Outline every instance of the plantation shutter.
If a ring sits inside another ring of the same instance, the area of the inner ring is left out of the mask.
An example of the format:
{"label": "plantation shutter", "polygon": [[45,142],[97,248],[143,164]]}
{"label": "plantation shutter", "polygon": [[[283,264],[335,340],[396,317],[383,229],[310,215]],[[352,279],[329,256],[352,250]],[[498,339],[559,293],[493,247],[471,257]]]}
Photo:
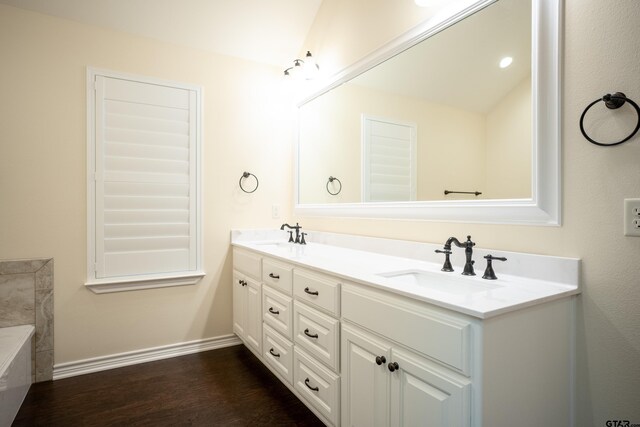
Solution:
{"label": "plantation shutter", "polygon": [[364,201],[373,202],[398,201],[410,201],[416,199],[416,147],[415,138],[416,130],[414,125],[403,124],[381,119],[365,117],[363,121],[364,129],[364,181]]}
{"label": "plantation shutter", "polygon": [[95,279],[193,271],[198,268],[197,131],[197,93],[193,90],[119,78],[96,75],[95,80],[95,208]]}

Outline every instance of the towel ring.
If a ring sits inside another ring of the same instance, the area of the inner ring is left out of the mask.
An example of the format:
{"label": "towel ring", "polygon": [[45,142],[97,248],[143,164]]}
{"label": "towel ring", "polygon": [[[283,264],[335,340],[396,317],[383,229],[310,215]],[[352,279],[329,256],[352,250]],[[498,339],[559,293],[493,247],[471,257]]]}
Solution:
{"label": "towel ring", "polygon": [[[338,178],[331,176],[328,179],[326,186],[326,188],[329,194],[334,195],[334,196],[339,194],[340,193],[342,189],[342,185],[340,180]],[[339,187],[338,191],[334,193],[330,191],[329,186],[330,183],[333,183],[333,181],[337,181],[339,185]]]}
{"label": "towel ring", "polygon": [[[620,92],[617,92],[613,94],[606,94],[601,98],[594,101],[587,106],[580,117],[580,129],[584,137],[590,142],[596,145],[603,146],[613,146],[621,144],[629,140],[637,133],[640,128],[640,106],[632,100],[626,97],[624,93]],[[638,119],[635,128],[632,133],[622,140],[614,143],[603,143],[596,141],[587,135],[586,131],[585,131],[583,122],[586,114],[589,109],[600,101],[604,102],[606,107],[610,109],[618,109],[627,102],[633,106],[636,112]]]}
{"label": "towel ring", "polygon": [[[252,193],[256,191],[259,185],[259,182],[257,177],[253,174],[245,171],[240,178],[239,183],[240,188],[246,193]],[[248,191],[244,188],[242,183],[244,178],[245,179],[249,177],[249,176],[253,176],[254,177],[256,182],[254,190]]]}

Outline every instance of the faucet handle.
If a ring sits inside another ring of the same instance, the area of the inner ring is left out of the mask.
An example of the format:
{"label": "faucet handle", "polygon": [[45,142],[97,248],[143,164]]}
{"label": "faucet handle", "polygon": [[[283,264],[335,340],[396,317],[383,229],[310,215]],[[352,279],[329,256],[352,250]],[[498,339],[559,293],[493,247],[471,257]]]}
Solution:
{"label": "faucet handle", "polygon": [[293,235],[293,231],[288,231],[289,235],[289,239],[288,242],[294,242]]}
{"label": "faucet handle", "polygon": [[465,243],[466,247],[472,247],[476,245],[476,243],[472,241],[471,240],[471,236],[469,235],[467,235],[467,241]]}
{"label": "faucet handle", "polygon": [[483,257],[487,260],[487,265],[484,273],[482,277],[483,279],[492,280],[496,280],[497,278],[493,269],[492,265],[492,261],[495,260],[501,261],[505,261],[508,259],[505,257],[495,257],[490,254],[486,256]]}
{"label": "faucet handle", "polygon": [[305,236],[308,234],[304,232],[302,232],[301,235],[300,244],[305,245],[306,245]]}
{"label": "faucet handle", "polygon": [[442,271],[448,272],[452,272],[454,271],[451,264],[450,259],[450,255],[452,252],[451,250],[447,250],[447,249],[442,250],[436,249],[435,252],[437,253],[441,253],[445,254],[445,261],[441,270]]}

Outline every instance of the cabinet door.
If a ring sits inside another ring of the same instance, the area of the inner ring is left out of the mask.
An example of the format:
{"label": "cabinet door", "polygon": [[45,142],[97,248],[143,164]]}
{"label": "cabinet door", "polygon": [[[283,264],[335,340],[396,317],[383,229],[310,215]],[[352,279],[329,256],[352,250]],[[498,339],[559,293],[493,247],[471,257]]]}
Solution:
{"label": "cabinet door", "polygon": [[258,355],[262,353],[262,303],[261,284],[255,280],[245,277],[245,280],[247,284],[245,287],[246,291],[246,312],[245,337],[247,344],[257,351]]}
{"label": "cabinet door", "polygon": [[387,345],[365,332],[344,324],[342,328],[341,353],[342,373],[341,377],[342,391],[342,425],[346,427],[357,426],[368,427],[389,425],[389,383],[390,377],[387,367],[390,356],[390,349]]}
{"label": "cabinet door", "polygon": [[468,379],[445,370],[423,358],[395,348],[392,351],[391,364],[397,363],[397,368],[391,374],[391,426],[414,426],[421,425],[433,427],[461,427],[470,425],[470,383]]}
{"label": "cabinet door", "polygon": [[234,270],[233,275],[233,332],[237,334],[241,339],[245,339],[246,293],[245,284],[245,279],[243,275]]}

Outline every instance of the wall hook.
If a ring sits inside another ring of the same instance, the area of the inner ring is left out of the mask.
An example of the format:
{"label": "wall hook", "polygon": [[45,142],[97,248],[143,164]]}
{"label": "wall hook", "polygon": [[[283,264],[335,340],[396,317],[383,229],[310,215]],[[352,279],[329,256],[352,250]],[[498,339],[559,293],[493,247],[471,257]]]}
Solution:
{"label": "wall hook", "polygon": [[[256,191],[259,185],[259,182],[257,177],[253,174],[245,171],[242,175],[239,180],[239,185],[242,191],[246,193],[252,193]],[[243,186],[243,180],[250,177],[251,176],[253,176],[256,182],[255,184],[255,188],[253,190],[247,191]]]}
{"label": "wall hook", "polygon": [[[590,142],[596,145],[603,146],[613,146],[621,144],[629,140],[637,133],[640,128],[640,107],[632,100],[626,97],[625,93],[619,92],[612,94],[607,94],[602,97],[590,103],[583,112],[580,118],[580,129],[584,137]],[[602,143],[594,140],[587,134],[584,128],[584,119],[586,114],[589,109],[600,101],[603,101],[606,107],[613,110],[620,108],[622,106],[627,102],[634,107],[638,119],[635,128],[630,135],[620,141],[612,143]]]}
{"label": "wall hook", "polygon": [[[342,185],[340,180],[338,178],[331,176],[328,179],[326,186],[326,188],[329,194],[334,195],[336,195],[340,193],[342,189]],[[335,193],[331,192],[329,188],[329,184],[335,182],[333,181],[337,181],[339,185],[339,189]]]}

